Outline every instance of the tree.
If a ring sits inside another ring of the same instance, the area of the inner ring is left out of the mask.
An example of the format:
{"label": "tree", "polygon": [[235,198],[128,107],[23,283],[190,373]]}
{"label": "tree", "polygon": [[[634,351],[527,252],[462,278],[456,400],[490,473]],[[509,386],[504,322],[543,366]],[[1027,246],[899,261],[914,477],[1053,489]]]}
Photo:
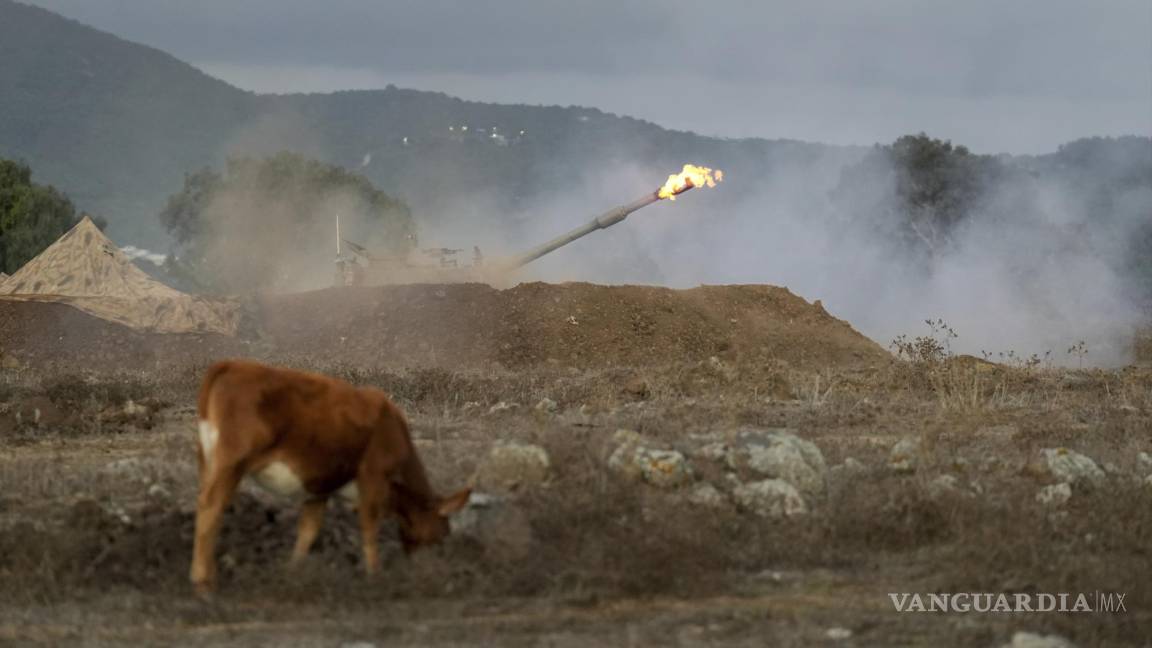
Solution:
{"label": "tree", "polygon": [[922,133],[900,137],[891,145],[874,147],[860,162],[845,169],[833,196],[850,214],[873,219],[891,235],[910,248],[933,255],[950,245],[952,232],[970,213],[979,207],[989,188],[1004,177],[1004,170],[996,158],[972,154],[965,146],[954,146],[951,142],[934,139]]}
{"label": "tree", "polygon": [[171,196],[159,217],[164,226],[174,236],[176,244],[170,270],[176,271],[210,292],[239,293],[319,287],[330,280],[335,249],[335,224],[338,216],[343,236],[389,254],[406,254],[416,245],[415,228],[408,206],[374,187],[367,179],[344,169],[284,151],[268,158],[235,157],[227,162],[223,173],[206,168],[186,176],[183,190]]}
{"label": "tree", "polygon": [[[0,271],[11,274],[54,242],[77,223],[85,214],[77,215],[74,206],[68,198],[53,187],[33,183],[31,171],[27,165],[15,161],[0,159]],[[105,224],[102,218],[94,217],[96,224],[103,229]]]}

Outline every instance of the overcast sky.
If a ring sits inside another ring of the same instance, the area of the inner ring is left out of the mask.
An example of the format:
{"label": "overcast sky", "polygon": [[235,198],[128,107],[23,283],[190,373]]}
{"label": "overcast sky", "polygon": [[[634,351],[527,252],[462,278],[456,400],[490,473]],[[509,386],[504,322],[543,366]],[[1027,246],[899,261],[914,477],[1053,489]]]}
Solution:
{"label": "overcast sky", "polygon": [[486,2],[433,0],[33,0],[37,4],[125,38],[158,47],[240,87],[263,92],[324,91],[398,86],[441,91],[468,99],[511,103],[585,105],[710,135],[789,138],[845,144],[887,142],[901,134],[922,131],[987,152],[1037,153],[1050,151],[1063,142],[1087,135],[1152,134],[1152,3],[1147,0],[925,0],[702,2],[675,0],[507,0]]}

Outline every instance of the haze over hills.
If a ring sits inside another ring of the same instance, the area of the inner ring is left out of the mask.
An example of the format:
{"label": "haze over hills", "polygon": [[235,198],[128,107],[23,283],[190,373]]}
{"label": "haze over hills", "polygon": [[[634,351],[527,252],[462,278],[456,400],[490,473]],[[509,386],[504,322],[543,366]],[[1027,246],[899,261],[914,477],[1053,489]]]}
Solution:
{"label": "haze over hills", "polygon": [[[170,239],[157,218],[168,197],[181,189],[186,174],[233,156],[289,150],[362,173],[378,188],[409,203],[423,244],[468,247],[479,243],[487,254],[513,253],[587,221],[605,209],[633,199],[688,161],[725,170],[723,188],[670,205],[655,205],[639,217],[533,263],[525,278],[687,286],[703,283],[771,283],[823,302],[880,341],[942,316],[965,336],[957,347],[969,353],[1004,349],[1042,353],[1086,339],[1106,363],[1124,358],[1132,326],[1152,308],[1152,145],[1147,133],[1119,138],[1084,138],[1040,156],[980,156],[925,136],[874,149],[782,140],[712,138],[581,107],[507,105],[465,101],[440,93],[398,89],[264,96],[232,87],[159,50],[135,44],[36,7],[0,0],[0,156],[27,161],[39,182],[54,184],[72,197],[78,208],[105,217],[113,240],[167,252]],[[331,264],[331,241],[326,234],[292,257]]]}
{"label": "haze over hills", "polygon": [[[653,124],[588,108],[484,104],[460,100],[443,94],[394,88],[309,95],[258,95],[228,85],[156,49],[132,43],[36,7],[0,0],[0,156],[27,161],[39,179],[65,190],[81,208],[107,217],[112,235],[122,242],[161,247],[167,240],[155,217],[167,197],[180,188],[184,174],[206,165],[217,165],[227,156],[289,149],[362,172],[383,190],[409,201],[418,217],[435,221],[482,192],[486,206],[497,213],[526,209],[535,198],[576,182],[585,169],[629,165],[651,167],[655,181],[690,160],[719,166],[766,169],[774,156],[815,156],[836,148],[788,141],[724,140],[665,130]],[[591,198],[588,213],[608,205]]]}

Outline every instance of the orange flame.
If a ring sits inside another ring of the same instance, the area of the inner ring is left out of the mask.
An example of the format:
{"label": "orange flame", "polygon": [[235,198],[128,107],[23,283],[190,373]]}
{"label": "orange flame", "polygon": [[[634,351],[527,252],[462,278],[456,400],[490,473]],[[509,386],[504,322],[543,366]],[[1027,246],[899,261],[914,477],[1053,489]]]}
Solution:
{"label": "orange flame", "polygon": [[668,180],[658,191],[658,198],[674,200],[676,195],[693,187],[715,187],[716,183],[723,181],[723,172],[719,170],[714,171],[709,168],[696,166],[691,164],[685,164],[681,173],[669,176]]}

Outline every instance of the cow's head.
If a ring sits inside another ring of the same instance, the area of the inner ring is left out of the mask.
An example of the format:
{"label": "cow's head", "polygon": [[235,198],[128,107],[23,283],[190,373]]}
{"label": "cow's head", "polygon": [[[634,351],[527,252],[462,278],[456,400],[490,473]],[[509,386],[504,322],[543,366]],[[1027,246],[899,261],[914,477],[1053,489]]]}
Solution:
{"label": "cow's head", "polygon": [[400,484],[395,484],[396,500],[396,511],[399,523],[399,534],[405,552],[409,553],[421,547],[439,543],[450,533],[449,516],[464,508],[467,504],[472,490],[467,488],[447,497],[422,497]]}

